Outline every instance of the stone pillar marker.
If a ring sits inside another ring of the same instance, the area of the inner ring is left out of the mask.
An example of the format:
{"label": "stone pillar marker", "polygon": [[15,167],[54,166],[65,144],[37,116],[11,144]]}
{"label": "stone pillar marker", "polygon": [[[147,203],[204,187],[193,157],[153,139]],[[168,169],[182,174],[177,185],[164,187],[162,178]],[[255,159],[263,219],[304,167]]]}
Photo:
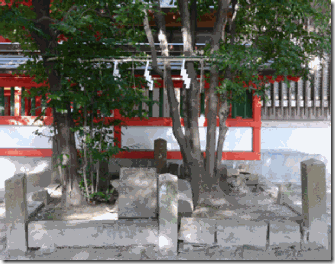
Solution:
{"label": "stone pillar marker", "polygon": [[311,159],[301,162],[301,175],[302,197],[302,203],[303,225],[305,230],[309,231],[308,242],[310,244],[316,245],[321,245],[328,249],[328,239],[326,217],[326,189],[325,172],[326,172],[324,163],[315,159]]}
{"label": "stone pillar marker", "polygon": [[177,257],[178,231],[178,177],[174,175],[168,173],[159,175],[159,188],[158,192],[159,198],[159,216],[158,220],[159,228],[159,236],[158,240],[160,257],[170,259],[174,259]]}
{"label": "stone pillar marker", "polygon": [[154,153],[155,165],[157,169],[157,174],[161,173],[162,169],[163,169],[166,167],[167,163],[167,141],[163,139],[159,138],[154,141]]}
{"label": "stone pillar marker", "polygon": [[27,251],[27,231],[26,224],[28,216],[27,203],[26,199],[27,189],[27,179],[25,174],[17,174],[10,178],[5,181],[5,199],[6,213],[7,235],[7,248],[11,255],[20,255]]}

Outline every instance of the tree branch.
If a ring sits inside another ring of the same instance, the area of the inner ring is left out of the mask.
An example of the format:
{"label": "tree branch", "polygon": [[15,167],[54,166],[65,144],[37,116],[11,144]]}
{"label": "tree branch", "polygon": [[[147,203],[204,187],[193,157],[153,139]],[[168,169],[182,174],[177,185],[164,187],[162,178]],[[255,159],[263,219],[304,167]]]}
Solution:
{"label": "tree branch", "polygon": [[[187,72],[191,80],[191,85],[190,89],[186,90],[184,99],[185,111],[184,125],[185,127],[185,134],[186,140],[191,148],[197,156],[197,160],[201,160],[201,151],[199,130],[198,125],[199,107],[200,103],[199,92],[200,86],[197,80],[197,74],[193,62],[186,62],[186,66]],[[192,56],[194,53],[195,40],[196,18],[196,12],[193,11],[192,13],[195,18],[191,19],[187,1],[178,0],[178,3],[180,10],[182,29],[183,40],[184,54],[186,56]],[[196,9],[196,1],[194,0],[192,4],[191,10]]]}
{"label": "tree branch", "polygon": [[232,9],[233,13],[232,18],[230,20],[230,33],[232,37],[231,40],[231,45],[234,45],[235,40],[235,36],[236,32],[235,31],[236,27],[235,18],[236,20],[237,11],[239,7],[238,6],[237,0],[232,0],[232,5],[233,11]]}
{"label": "tree branch", "polygon": [[[212,184],[213,180],[215,171],[215,165],[216,163],[213,155],[215,156],[216,131],[217,115],[217,107],[218,99],[215,90],[219,83],[219,69],[217,65],[213,64],[210,70],[210,83],[208,104],[209,110],[207,116],[207,124],[206,147],[206,157],[205,162],[206,166],[205,170]],[[227,16],[228,10],[229,0],[219,0],[216,20],[212,34],[212,38],[211,53],[219,49],[219,45],[220,39],[225,40],[224,30],[227,22]]]}
{"label": "tree branch", "polygon": [[64,16],[63,21],[64,23],[68,18],[70,13],[78,7],[75,5],[73,5],[66,13]]}
{"label": "tree branch", "polygon": [[[186,158],[190,161],[193,157],[191,152],[185,141],[185,136],[181,128],[180,113],[179,115],[178,106],[179,104],[177,100],[172,79],[170,62],[166,61],[164,63],[165,74],[165,78],[168,100],[170,107],[170,114],[172,117],[173,126],[172,127],[174,136],[175,136],[180,146],[181,151]],[[158,38],[160,42],[160,46],[162,53],[162,55],[168,57],[169,55],[167,37],[165,23],[165,17],[162,15],[160,5],[158,0],[153,3],[153,12],[155,20],[158,30]],[[153,42],[151,42],[151,51],[154,47]]]}
{"label": "tree branch", "polygon": [[51,22],[56,24],[60,22],[59,21],[51,18],[48,16],[44,16],[36,20],[30,20],[33,22],[37,24],[38,24],[45,20],[49,20]]}
{"label": "tree branch", "polygon": [[147,37],[148,41],[150,45],[152,61],[152,68],[155,73],[157,73],[163,80],[164,76],[163,71],[162,71],[158,68],[157,57],[157,53],[155,48],[153,35],[151,30],[150,28],[147,11],[145,10],[144,9],[145,18],[144,16],[143,23],[144,27]]}
{"label": "tree branch", "polygon": [[224,40],[225,38],[225,27],[227,22],[227,18],[228,10],[229,0],[219,0],[218,6],[218,10],[216,14],[216,22],[215,22],[213,31],[212,36],[213,41],[212,44],[212,53],[214,50],[213,50],[215,47],[215,50],[218,49],[217,45],[218,45],[220,39]]}
{"label": "tree branch", "polygon": [[196,43],[197,27],[197,1],[195,0],[193,0],[191,6],[191,29],[192,39],[193,49],[194,51],[196,47]]}

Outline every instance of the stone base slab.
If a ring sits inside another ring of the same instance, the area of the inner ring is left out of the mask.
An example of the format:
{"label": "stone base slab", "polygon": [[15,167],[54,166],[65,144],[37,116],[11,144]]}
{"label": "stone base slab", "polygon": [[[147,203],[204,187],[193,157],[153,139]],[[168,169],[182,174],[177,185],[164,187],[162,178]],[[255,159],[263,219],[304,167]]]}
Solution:
{"label": "stone base slab", "polygon": [[181,240],[188,243],[203,243],[210,244],[214,243],[214,231],[216,223],[216,219],[198,218],[188,217],[190,218],[182,218],[181,221],[180,231],[179,238]]}
{"label": "stone base slab", "polygon": [[271,221],[270,224],[269,241],[269,245],[271,249],[276,247],[285,248],[295,246],[296,249],[300,249],[301,241],[300,225],[292,221],[288,220],[277,220],[275,221]]}
{"label": "stone base slab", "polygon": [[257,222],[255,221],[241,220],[237,220],[239,221],[227,219],[223,220],[217,220],[217,240],[218,244],[224,247],[239,246],[247,245],[254,246],[259,248],[266,249],[266,238],[268,226],[265,221],[261,221]]}
{"label": "stone base slab", "polygon": [[105,220],[101,221],[97,220],[93,221],[85,220],[59,221],[33,221],[28,224],[28,247],[32,247],[45,248],[46,246],[55,247],[84,247],[93,245],[98,247],[101,246],[126,246],[134,244],[140,245],[151,244],[158,245],[158,225],[157,221],[144,219],[128,220]]}

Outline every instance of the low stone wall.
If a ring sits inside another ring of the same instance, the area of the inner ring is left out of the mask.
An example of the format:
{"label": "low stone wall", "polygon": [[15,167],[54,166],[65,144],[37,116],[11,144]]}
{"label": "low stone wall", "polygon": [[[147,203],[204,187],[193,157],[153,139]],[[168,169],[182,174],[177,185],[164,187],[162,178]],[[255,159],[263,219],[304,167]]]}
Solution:
{"label": "low stone wall", "polygon": [[[304,240],[304,234],[301,233],[301,226],[297,222],[289,220],[260,221],[244,220],[240,220],[238,221],[230,219],[219,220],[204,218],[181,218],[181,228],[179,234],[179,240],[182,240],[185,247],[192,247],[192,245],[203,244],[211,245],[215,244],[224,247],[230,247],[247,245],[264,250],[270,250],[278,248],[284,249],[293,247],[298,250],[307,248],[311,245]],[[324,246],[319,244],[316,246]]]}
{"label": "low stone wall", "polygon": [[144,219],[136,219],[132,220],[122,219],[117,220],[82,220],[60,221],[33,221],[28,224],[28,247],[40,248],[71,247],[80,247],[95,246],[99,247],[106,246],[122,246],[135,245],[158,244],[158,224],[156,220]]}
{"label": "low stone wall", "polygon": [[[318,160],[312,158],[301,162],[301,205],[294,203],[291,198],[293,191],[284,185],[279,185],[279,190],[276,194],[277,198],[277,203],[288,206],[291,210],[295,211],[299,216],[294,219],[286,220],[269,220],[265,221],[239,220],[226,219],[224,220],[193,218],[182,218],[179,239],[189,243],[200,243],[211,244],[215,243],[224,247],[248,245],[263,248],[272,249],[278,247],[282,248],[293,247],[300,249],[323,247],[328,249],[330,237],[330,231],[327,225],[327,202],[326,179],[325,175],[326,173],[325,164]],[[233,173],[237,174],[239,172],[228,169],[227,174]]]}

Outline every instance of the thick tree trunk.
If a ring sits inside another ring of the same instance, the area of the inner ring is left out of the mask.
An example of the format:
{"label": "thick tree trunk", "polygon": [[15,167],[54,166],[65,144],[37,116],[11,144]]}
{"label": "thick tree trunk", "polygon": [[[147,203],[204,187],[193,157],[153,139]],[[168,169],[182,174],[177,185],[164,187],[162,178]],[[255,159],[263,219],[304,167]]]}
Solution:
{"label": "thick tree trunk", "polygon": [[59,170],[59,166],[55,166],[58,164],[58,160],[57,157],[59,154],[57,145],[58,139],[57,140],[58,135],[54,132],[55,133],[52,139],[52,151],[53,153],[51,163],[52,168],[51,171],[51,182],[52,184],[61,183],[61,174]]}
{"label": "thick tree trunk", "polygon": [[[67,114],[57,113],[54,108],[53,115],[57,130],[58,135],[57,136],[58,144],[57,142],[58,153],[53,153],[63,155],[63,165],[67,167],[65,169],[61,169],[63,181],[63,196],[62,198],[64,206],[75,205],[79,205],[83,203],[84,199],[80,192],[79,183],[80,180],[78,176],[77,155],[74,133],[69,129],[75,125],[71,115],[70,109],[70,105],[68,105]],[[58,55],[57,49],[58,43],[58,33],[50,27],[51,20],[47,19],[50,15],[50,0],[32,0],[32,4],[33,10],[36,14],[36,19],[35,26],[44,33],[44,35],[33,31],[31,33],[32,38],[35,40],[41,52],[44,67],[47,74],[51,92],[60,91],[62,88],[61,84],[62,76],[55,68],[56,64],[54,61],[48,61],[45,56],[46,53],[50,53],[56,56]],[[41,19],[42,17],[46,17],[46,19]]]}
{"label": "thick tree trunk", "polygon": [[78,167],[77,151],[76,149],[74,133],[70,129],[73,122],[71,115],[69,114],[54,113],[54,116],[57,127],[58,133],[58,153],[62,155],[62,164],[59,166],[64,166],[64,168],[61,168],[62,174],[62,207],[65,208],[71,206],[78,206],[84,204],[86,204],[85,199],[81,193],[79,185],[80,179],[77,171]]}

